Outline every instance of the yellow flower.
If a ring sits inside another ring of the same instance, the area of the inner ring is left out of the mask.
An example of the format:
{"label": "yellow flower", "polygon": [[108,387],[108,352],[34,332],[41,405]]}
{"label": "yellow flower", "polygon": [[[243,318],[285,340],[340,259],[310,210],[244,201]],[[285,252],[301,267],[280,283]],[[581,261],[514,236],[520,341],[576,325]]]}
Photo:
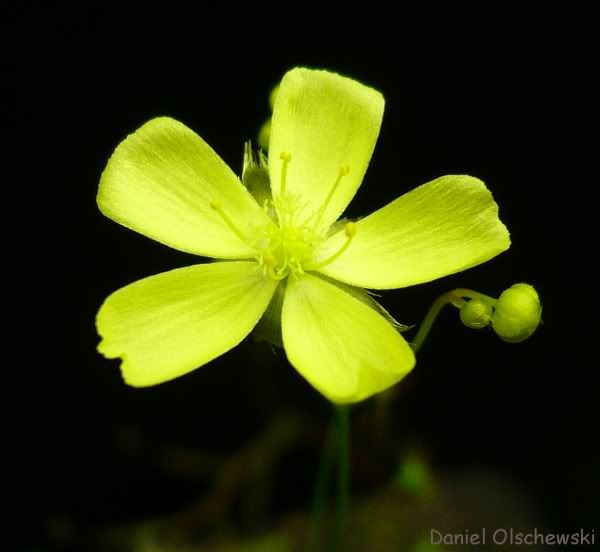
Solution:
{"label": "yellow flower", "polygon": [[359,221],[335,225],[361,184],[379,133],[385,103],[381,93],[345,77],[323,71],[293,69],[281,81],[274,108],[268,161],[272,198],[260,206],[236,176],[201,138],[178,121],[167,118],[152,119],[118,146],[102,175],[98,196],[99,209],[111,219],[164,244],[189,253],[221,259],[152,276],[125,287],[110,295],[97,314],[97,328],[103,339],[98,348],[108,358],[122,357],[121,371],[128,385],[151,386],[188,373],[234,347],[254,329],[274,297],[281,297],[281,328],[284,348],[291,364],[320,392],[335,403],[358,402],[395,384],[411,370],[416,360],[410,346],[389,320],[350,286],[375,289],[399,288],[428,281],[483,263],[509,247],[509,234],[498,218],[498,208],[482,181],[468,176],[445,176],[419,187]]}

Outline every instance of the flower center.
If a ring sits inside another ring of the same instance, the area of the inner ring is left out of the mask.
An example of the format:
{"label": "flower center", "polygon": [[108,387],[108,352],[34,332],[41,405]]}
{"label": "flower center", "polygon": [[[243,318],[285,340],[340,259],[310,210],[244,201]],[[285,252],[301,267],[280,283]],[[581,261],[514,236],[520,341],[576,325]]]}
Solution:
{"label": "flower center", "polygon": [[305,267],[312,263],[315,250],[322,242],[324,238],[310,223],[313,215],[305,213],[307,205],[303,204],[300,197],[287,193],[283,193],[266,203],[265,208],[273,208],[278,218],[278,225],[268,225],[259,229],[251,245],[257,249],[257,260],[268,275],[275,279],[282,279],[291,273],[295,275],[303,273]]}
{"label": "flower center", "polygon": [[309,204],[302,202],[301,196],[292,194],[286,191],[286,180],[288,165],[292,159],[291,153],[282,152],[280,156],[282,163],[280,189],[273,199],[265,202],[264,208],[267,213],[274,213],[275,223],[255,228],[250,237],[239,230],[224,210],[219,200],[212,200],[209,206],[219,214],[223,221],[237,236],[256,250],[255,258],[265,274],[276,280],[282,280],[290,274],[297,276],[308,270],[317,270],[334,261],[347,249],[356,233],[356,225],[350,221],[343,227],[347,240],[338,251],[323,260],[316,261],[319,246],[326,240],[326,230],[321,227],[322,217],[342,178],[349,173],[349,167],[345,164],[341,165],[338,176],[320,209],[316,213],[308,211]]}

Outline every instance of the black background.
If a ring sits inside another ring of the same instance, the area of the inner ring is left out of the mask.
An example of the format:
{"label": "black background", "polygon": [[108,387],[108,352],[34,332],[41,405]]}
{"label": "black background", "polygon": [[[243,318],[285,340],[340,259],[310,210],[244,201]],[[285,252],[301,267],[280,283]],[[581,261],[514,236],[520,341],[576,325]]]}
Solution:
{"label": "black background", "polygon": [[[22,548],[47,542],[48,523],[66,517],[77,527],[174,511],[203,489],[160,479],[142,459],[164,444],[232,452],[252,438],[271,419],[287,409],[311,411],[325,423],[329,409],[280,356],[261,367],[270,352],[249,341],[197,372],[155,388],[134,391],[123,384],[116,364],[97,355],[94,314],[109,292],[144,276],[196,262],[191,256],[176,252],[116,225],[98,212],[94,201],[100,174],[115,145],[153,116],[169,115],[192,127],[238,172],[243,142],[253,137],[269,112],[266,94],[288,68],[299,65],[324,68],[351,76],[382,91],[387,101],[383,127],[366,179],[348,212],[351,217],[370,212],[417,185],[444,174],[465,173],[482,178],[494,194],[514,242],[510,250],[487,264],[436,282],[384,294],[382,302],[402,323],[416,324],[437,295],[458,285],[494,295],[519,280],[535,284],[544,304],[544,325],[528,342],[513,346],[462,327],[454,313],[444,313],[420,356],[417,368],[403,383],[394,407],[398,442],[423,446],[438,469],[487,467],[512,478],[538,502],[548,526],[559,530],[594,526],[598,520],[597,371],[595,324],[595,197],[598,169],[587,169],[593,160],[597,107],[592,91],[595,53],[588,16],[573,5],[564,11],[522,10],[501,4],[440,10],[435,5],[329,17],[313,6],[283,5],[222,14],[147,10],[124,21],[120,12],[42,13],[33,9],[5,22],[3,65],[8,151],[4,166],[17,171],[3,183],[5,235],[13,260],[5,265],[5,322],[11,330],[4,357],[3,501],[10,511],[8,534],[17,536]],[[269,381],[269,402],[260,400],[256,381]],[[281,507],[303,505],[301,491]],[[304,486],[313,472],[299,479]]]}

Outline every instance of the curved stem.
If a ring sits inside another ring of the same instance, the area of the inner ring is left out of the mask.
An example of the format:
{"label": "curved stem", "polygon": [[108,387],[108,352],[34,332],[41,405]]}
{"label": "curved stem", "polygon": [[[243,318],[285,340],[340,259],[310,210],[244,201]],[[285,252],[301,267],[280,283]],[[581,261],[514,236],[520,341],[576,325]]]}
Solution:
{"label": "curved stem", "polygon": [[450,304],[459,309],[463,307],[468,302],[464,299],[479,299],[491,303],[493,306],[497,300],[475,291],[463,288],[457,288],[457,289],[444,293],[436,299],[425,316],[411,345],[415,354],[419,351],[439,314],[444,306]]}

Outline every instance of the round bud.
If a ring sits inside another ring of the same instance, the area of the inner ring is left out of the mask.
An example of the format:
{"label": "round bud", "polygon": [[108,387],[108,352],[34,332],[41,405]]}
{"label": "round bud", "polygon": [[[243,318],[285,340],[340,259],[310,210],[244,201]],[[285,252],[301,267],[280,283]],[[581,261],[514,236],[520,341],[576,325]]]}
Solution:
{"label": "round bud", "polygon": [[279,85],[276,85],[271,91],[269,97],[269,103],[271,110],[273,110],[279,90]]}
{"label": "round bud", "polygon": [[518,282],[503,292],[497,300],[492,318],[492,328],[500,338],[509,343],[515,343],[523,341],[533,334],[540,322],[542,309],[537,292],[531,285]]}
{"label": "round bud", "polygon": [[464,325],[472,329],[481,329],[488,326],[492,319],[492,313],[493,309],[490,303],[479,299],[470,299],[460,310],[460,318]]}
{"label": "round bud", "polygon": [[262,126],[259,131],[257,139],[258,144],[263,151],[268,151],[269,147],[270,138],[271,132],[271,119],[268,119]]}

